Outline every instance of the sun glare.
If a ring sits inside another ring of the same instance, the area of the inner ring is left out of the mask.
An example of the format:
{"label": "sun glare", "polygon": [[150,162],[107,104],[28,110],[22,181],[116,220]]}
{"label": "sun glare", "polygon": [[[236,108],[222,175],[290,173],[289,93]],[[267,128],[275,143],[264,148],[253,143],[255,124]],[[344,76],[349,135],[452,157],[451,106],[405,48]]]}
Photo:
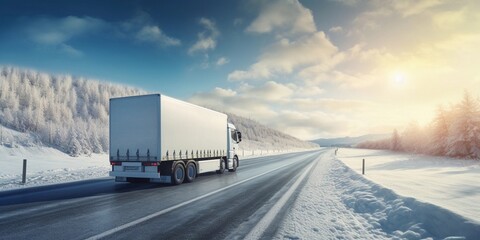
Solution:
{"label": "sun glare", "polygon": [[404,74],[400,72],[395,72],[397,73],[394,73],[393,77],[393,81],[395,84],[396,85],[400,86],[405,84],[406,80],[406,79]]}

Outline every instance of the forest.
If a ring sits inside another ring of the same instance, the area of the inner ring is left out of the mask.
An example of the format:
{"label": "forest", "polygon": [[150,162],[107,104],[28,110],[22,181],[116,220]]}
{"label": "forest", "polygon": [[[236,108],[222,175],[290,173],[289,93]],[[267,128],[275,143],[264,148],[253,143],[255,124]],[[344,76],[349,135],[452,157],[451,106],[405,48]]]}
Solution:
{"label": "forest", "polygon": [[29,133],[44,145],[54,147],[73,156],[77,156],[81,154],[100,153],[108,151],[108,114],[109,98],[145,93],[143,91],[131,87],[111,84],[68,75],[51,75],[31,70],[26,70],[13,67],[2,67],[0,71],[0,125],[22,132]]}
{"label": "forest", "polygon": [[359,143],[356,147],[360,148],[375,149],[389,149],[395,151],[402,151],[423,154],[464,158],[480,159],[480,100],[474,97],[466,90],[461,101],[448,107],[438,106],[434,119],[426,126],[422,127],[416,122],[411,123],[400,133],[396,128],[389,139],[374,141],[370,141]]}

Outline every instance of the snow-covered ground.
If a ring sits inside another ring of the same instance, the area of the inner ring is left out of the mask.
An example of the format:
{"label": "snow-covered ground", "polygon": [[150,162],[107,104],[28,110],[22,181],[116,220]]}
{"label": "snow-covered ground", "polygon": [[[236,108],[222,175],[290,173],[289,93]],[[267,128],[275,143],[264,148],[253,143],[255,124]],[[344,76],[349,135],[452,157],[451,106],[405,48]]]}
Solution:
{"label": "snow-covered ground", "polygon": [[[395,192],[364,177],[355,170],[351,169],[335,157],[333,150],[323,156],[314,168],[295,202],[282,223],[275,238],[280,239],[426,239],[477,239],[480,235],[480,225],[471,222],[459,215],[432,204],[422,202],[410,197],[399,196]],[[340,156],[358,157],[368,153],[364,151],[360,152],[341,150]],[[384,153],[368,152],[371,154],[380,156]],[[480,213],[477,208],[476,214]]]}
{"label": "snow-covered ground", "polygon": [[366,168],[365,177],[370,180],[392,190],[398,194],[407,197],[412,197],[418,200],[440,206],[480,223],[480,161],[474,160],[455,159],[444,157],[438,157],[410,154],[404,154],[381,150],[345,149],[339,149],[338,154],[338,158],[356,172],[361,174],[361,162],[364,158],[366,162]]}
{"label": "snow-covered ground", "polygon": [[[55,149],[47,147],[31,146],[30,147],[18,146],[8,147],[4,146],[0,146],[0,191],[26,187],[38,186],[43,185],[58,183],[68,182],[108,176],[108,172],[110,167],[107,154],[94,154],[91,156],[72,157]],[[23,159],[27,159],[27,184],[21,185],[22,177]]]}

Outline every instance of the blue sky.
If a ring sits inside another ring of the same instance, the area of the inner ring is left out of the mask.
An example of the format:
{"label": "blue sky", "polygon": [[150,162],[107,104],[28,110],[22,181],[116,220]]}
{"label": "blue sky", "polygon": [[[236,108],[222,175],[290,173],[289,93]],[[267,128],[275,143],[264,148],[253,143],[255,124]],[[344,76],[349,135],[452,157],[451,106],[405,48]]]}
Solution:
{"label": "blue sky", "polygon": [[400,128],[413,120],[425,125],[432,118],[437,104],[447,105],[460,99],[464,89],[470,89],[474,95],[479,95],[480,76],[474,63],[480,54],[480,18],[477,13],[480,8],[478,1],[424,0],[386,1],[372,0],[339,0],[317,1],[310,0],[258,1],[22,1],[3,1],[0,10],[0,64],[30,68],[51,73],[63,73],[136,86],[152,92],[159,92],[199,104],[249,117],[303,139],[391,132],[393,128]]}

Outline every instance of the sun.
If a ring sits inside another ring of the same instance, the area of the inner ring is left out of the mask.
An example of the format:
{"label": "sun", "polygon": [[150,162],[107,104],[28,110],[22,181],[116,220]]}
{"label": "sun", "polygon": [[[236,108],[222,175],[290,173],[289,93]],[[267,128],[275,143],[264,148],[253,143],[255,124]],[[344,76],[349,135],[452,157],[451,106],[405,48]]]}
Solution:
{"label": "sun", "polygon": [[401,72],[395,72],[393,75],[393,83],[394,81],[395,85],[400,86],[404,85],[406,83],[406,79],[405,74],[404,74]]}

